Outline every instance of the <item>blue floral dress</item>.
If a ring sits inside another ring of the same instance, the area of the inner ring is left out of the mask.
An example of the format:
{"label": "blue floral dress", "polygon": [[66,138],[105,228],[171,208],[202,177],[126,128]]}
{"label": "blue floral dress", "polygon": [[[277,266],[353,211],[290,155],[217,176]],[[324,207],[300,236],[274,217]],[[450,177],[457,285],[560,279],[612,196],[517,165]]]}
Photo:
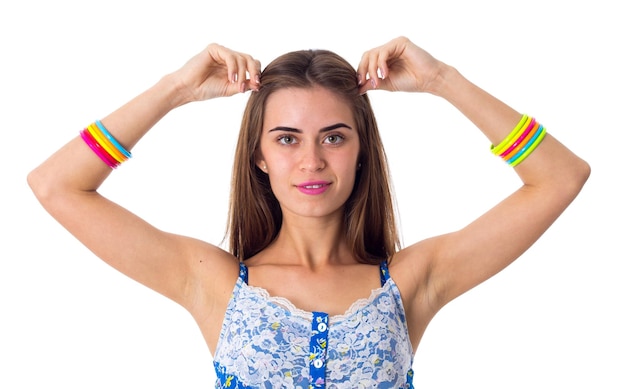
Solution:
{"label": "blue floral dress", "polygon": [[247,269],[244,263],[240,264],[240,274],[227,309],[218,344],[214,354],[214,363],[217,375],[216,388],[399,388],[412,388],[412,370],[413,354],[407,328],[404,310],[397,285],[389,276],[386,261],[380,266],[382,287],[372,291],[370,298],[358,300],[344,315],[330,316],[323,312],[307,312],[297,308],[284,298],[271,297],[265,289],[249,286],[247,282]]}

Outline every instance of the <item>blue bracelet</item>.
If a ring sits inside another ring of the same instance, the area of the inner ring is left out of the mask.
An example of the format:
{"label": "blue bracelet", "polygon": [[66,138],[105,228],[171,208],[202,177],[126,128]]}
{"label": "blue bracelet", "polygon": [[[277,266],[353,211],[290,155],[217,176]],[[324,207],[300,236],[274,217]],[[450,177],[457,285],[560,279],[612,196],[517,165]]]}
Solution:
{"label": "blue bracelet", "polygon": [[541,124],[533,136],[526,144],[523,148],[519,150],[516,154],[507,161],[509,165],[512,165],[516,160],[522,156],[531,145],[535,143],[540,134],[544,129],[542,125]]}
{"label": "blue bracelet", "polygon": [[119,143],[109,132],[103,125],[100,121],[101,120],[96,120],[95,123],[100,130],[113,145],[123,154],[128,158],[132,158],[132,154],[128,151],[122,146]]}

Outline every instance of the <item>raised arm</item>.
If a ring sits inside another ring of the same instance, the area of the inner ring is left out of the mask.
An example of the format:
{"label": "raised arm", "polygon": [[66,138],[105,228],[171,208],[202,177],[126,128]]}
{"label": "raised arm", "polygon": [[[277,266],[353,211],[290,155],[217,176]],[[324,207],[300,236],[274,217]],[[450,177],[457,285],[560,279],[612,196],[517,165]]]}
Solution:
{"label": "raised arm", "polygon": [[[236,263],[228,253],[202,242],[160,231],[133,214],[100,195],[97,190],[113,169],[93,151],[81,135],[76,137],[51,156],[28,175],[28,182],[38,199],[47,211],[70,232],[99,257],[119,271],[190,309],[203,269],[199,264],[211,261],[213,279],[221,271],[232,271],[236,278]],[[129,151],[161,118],[173,109],[186,103],[230,95],[259,87],[260,63],[251,57],[212,43],[177,71],[165,76],[153,86],[103,119],[98,123],[122,149]],[[91,136],[94,140],[107,133],[102,132]],[[219,288],[219,283],[214,283],[212,287]]]}
{"label": "raised arm", "polygon": [[[404,37],[399,37],[364,54],[358,70],[362,92],[374,89],[414,92],[426,92],[444,98],[475,124],[501,153],[511,149],[505,157],[512,159],[522,141],[536,146],[532,152],[511,165],[522,181],[522,187],[461,230],[429,239],[408,247],[397,254],[391,265],[401,270],[393,272],[404,286],[405,298],[415,304],[413,308],[424,312],[424,301],[428,301],[428,310],[433,314],[449,301],[492,276],[514,261],[540,237],[575,198],[591,172],[588,164],[574,154],[549,134],[545,133],[539,124],[521,122],[523,115],[470,82],[455,69],[439,61]],[[519,139],[520,143],[513,145]]]}

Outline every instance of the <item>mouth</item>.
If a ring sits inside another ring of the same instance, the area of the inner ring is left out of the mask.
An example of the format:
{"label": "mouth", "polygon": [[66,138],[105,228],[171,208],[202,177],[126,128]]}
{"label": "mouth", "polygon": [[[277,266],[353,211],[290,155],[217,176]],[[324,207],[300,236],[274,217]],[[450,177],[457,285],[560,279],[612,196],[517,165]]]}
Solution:
{"label": "mouth", "polygon": [[307,185],[301,185],[300,187],[307,189],[315,189],[320,188],[326,185],[327,184],[311,184]]}
{"label": "mouth", "polygon": [[330,182],[326,181],[310,181],[312,182],[307,182],[296,185],[297,187],[302,188],[306,188],[310,189],[319,188],[330,185]]}
{"label": "mouth", "polygon": [[306,194],[313,195],[321,194],[327,190],[331,184],[330,182],[322,181],[315,182],[308,182],[300,184],[296,186],[299,191]]}

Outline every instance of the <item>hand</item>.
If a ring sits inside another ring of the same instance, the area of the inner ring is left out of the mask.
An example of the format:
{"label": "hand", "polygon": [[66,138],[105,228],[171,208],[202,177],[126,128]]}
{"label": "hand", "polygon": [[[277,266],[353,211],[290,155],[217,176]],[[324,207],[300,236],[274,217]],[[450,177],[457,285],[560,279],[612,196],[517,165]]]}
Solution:
{"label": "hand", "polygon": [[381,89],[391,91],[420,92],[428,92],[431,85],[437,78],[443,68],[444,64],[436,59],[405,37],[398,37],[383,45],[365,52],[362,57],[357,71],[359,79],[360,93],[364,93],[373,89]]}
{"label": "hand", "polygon": [[217,44],[210,44],[201,52],[192,58],[181,68],[172,74],[180,85],[181,91],[184,95],[184,102],[199,101],[219,97],[231,96],[237,93],[242,93],[249,90],[258,90],[260,83],[260,62],[247,54],[237,52]]}

